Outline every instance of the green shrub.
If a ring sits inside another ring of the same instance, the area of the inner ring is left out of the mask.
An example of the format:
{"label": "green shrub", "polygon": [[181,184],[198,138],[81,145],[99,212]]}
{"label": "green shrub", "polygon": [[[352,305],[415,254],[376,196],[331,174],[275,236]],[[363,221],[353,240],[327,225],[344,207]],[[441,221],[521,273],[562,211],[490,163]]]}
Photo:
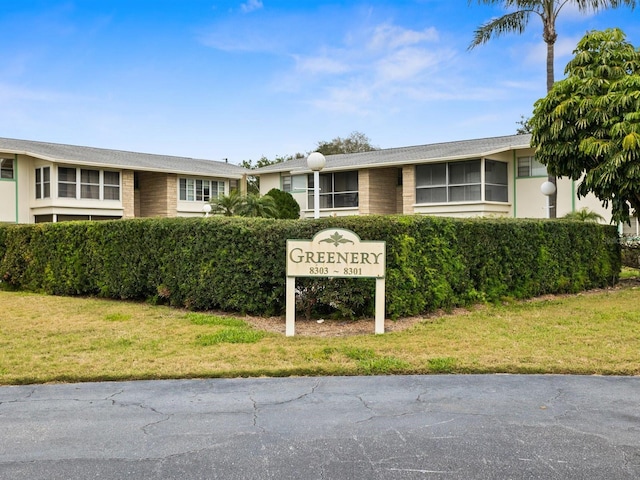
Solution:
{"label": "green shrub", "polygon": [[274,199],[278,213],[278,218],[283,219],[300,219],[300,206],[298,203],[289,192],[285,192],[279,189],[275,188],[272,189],[266,194]]}
{"label": "green shrub", "polygon": [[[498,301],[504,298],[525,298],[547,293],[574,292],[615,283],[620,273],[620,247],[615,228],[589,222],[499,219],[465,219],[414,216],[359,216],[306,220],[285,220],[227,217],[120,220],[116,221],[0,226],[0,280],[10,287],[63,295],[92,295],[120,299],[143,299],[193,310],[217,310],[279,316],[285,309],[286,239],[311,239],[318,231],[332,227],[352,229],[364,240],[382,240],[386,242],[386,314],[393,318],[417,315],[437,309],[447,309],[480,301]],[[301,294],[299,309],[309,315],[356,317],[374,314],[375,281],[371,279],[300,279],[296,282]]]}

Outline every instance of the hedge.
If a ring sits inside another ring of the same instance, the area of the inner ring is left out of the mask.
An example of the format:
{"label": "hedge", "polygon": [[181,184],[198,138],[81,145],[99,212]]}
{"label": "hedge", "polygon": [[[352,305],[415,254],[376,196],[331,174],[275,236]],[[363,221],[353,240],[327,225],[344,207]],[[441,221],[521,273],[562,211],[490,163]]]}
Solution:
{"label": "hedge", "polygon": [[[620,270],[620,248],[615,227],[566,220],[462,219],[415,216],[354,216],[312,220],[284,220],[212,217],[208,218],[140,219],[97,222],[79,222],[0,226],[0,280],[5,287],[63,295],[89,295],[120,299],[145,299],[195,310],[219,310],[266,315],[280,315],[285,311],[286,239],[311,239],[315,233],[325,228],[336,227],[353,230],[364,240],[385,240],[387,248],[386,313],[392,318],[419,315],[436,309],[467,305],[479,301],[496,301],[506,297],[525,298],[550,293],[575,292],[616,283]],[[300,307],[310,313],[336,310],[342,315],[359,316],[373,313],[375,282],[371,279],[298,279]]]}

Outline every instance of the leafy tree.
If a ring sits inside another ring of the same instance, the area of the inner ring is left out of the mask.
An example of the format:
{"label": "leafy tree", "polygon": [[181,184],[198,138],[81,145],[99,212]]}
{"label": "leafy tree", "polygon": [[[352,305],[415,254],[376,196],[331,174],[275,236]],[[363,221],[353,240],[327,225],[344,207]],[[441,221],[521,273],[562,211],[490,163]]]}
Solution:
{"label": "leafy tree", "polygon": [[354,131],[346,138],[337,137],[330,141],[319,141],[315,151],[322,153],[323,155],[327,155],[364,152],[376,150],[377,147],[372,146],[369,138],[364,134],[360,132]]}
{"label": "leafy tree", "polygon": [[[282,157],[278,156],[273,160],[263,156],[255,163],[251,160],[244,160],[239,164],[243,167],[249,169],[255,169],[299,158],[304,158],[305,154],[297,153],[294,155],[289,155]],[[259,178],[254,176],[249,175],[247,178],[247,193],[259,195],[260,189]]]}
{"label": "leafy tree", "polygon": [[532,130],[530,122],[530,117],[526,117],[522,114],[520,120],[515,123],[519,125],[521,125],[516,129],[516,134],[521,135],[526,134],[530,134]]}
{"label": "leafy tree", "polygon": [[[617,8],[621,6],[628,6],[633,9],[636,5],[636,0],[477,0],[477,3],[487,5],[502,5],[507,8],[515,10],[500,17],[493,19],[476,29],[473,40],[468,49],[472,49],[479,45],[486,43],[494,37],[498,37],[508,33],[523,33],[527,26],[532,14],[536,15],[541,19],[543,26],[543,40],[547,44],[546,75],[547,93],[552,89],[554,82],[554,48],[557,38],[556,21],[563,7],[569,3],[576,5],[579,11],[586,13],[609,8]],[[550,206],[555,207],[556,203],[556,193],[550,197]],[[551,208],[550,212],[552,217],[556,215],[555,208]],[[549,175],[549,181],[556,183],[554,176]],[[468,0],[469,5],[475,0]]]}
{"label": "leafy tree", "polygon": [[592,192],[607,206],[611,203],[614,221],[629,221],[630,209],[637,214],[640,210],[640,51],[626,41],[624,33],[619,29],[609,29],[605,31],[592,31],[580,40],[574,52],[575,56],[566,67],[566,78],[556,83],[546,97],[536,102],[532,119],[532,146],[537,147],[536,158],[546,165],[550,174],[581,180],[577,192],[580,197]]}
{"label": "leafy tree", "polygon": [[278,218],[283,219],[300,219],[300,206],[289,192],[285,192],[276,188],[269,191],[266,195],[274,198],[278,212]]}
{"label": "leafy tree", "polygon": [[580,210],[568,213],[563,218],[572,220],[576,220],[586,222],[596,222],[604,221],[604,218],[596,212],[592,211],[585,207]]}

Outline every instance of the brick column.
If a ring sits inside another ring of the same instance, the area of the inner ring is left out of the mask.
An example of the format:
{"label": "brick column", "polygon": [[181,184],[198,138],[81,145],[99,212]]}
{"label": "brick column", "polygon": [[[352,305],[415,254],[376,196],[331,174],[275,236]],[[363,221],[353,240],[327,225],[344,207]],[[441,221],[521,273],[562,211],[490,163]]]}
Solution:
{"label": "brick column", "polygon": [[412,165],[403,167],[403,191],[402,195],[403,203],[403,214],[414,214],[414,206],[416,199],[415,195],[416,189],[415,166]]}
{"label": "brick column", "polygon": [[130,170],[123,170],[121,174],[122,189],[121,192],[121,200],[123,208],[123,218],[126,219],[135,217],[135,203],[134,180],[134,172]]}

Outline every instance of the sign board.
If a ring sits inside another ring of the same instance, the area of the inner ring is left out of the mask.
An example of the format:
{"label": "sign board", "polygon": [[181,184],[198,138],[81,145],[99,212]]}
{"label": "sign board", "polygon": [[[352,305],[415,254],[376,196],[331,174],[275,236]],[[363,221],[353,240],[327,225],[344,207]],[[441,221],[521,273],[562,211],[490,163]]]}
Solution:
{"label": "sign board", "polygon": [[286,320],[286,336],[293,336],[295,331],[295,277],[356,278],[376,278],[376,306],[375,333],[384,333],[386,245],[385,241],[362,241],[356,233],[350,230],[338,228],[331,228],[320,231],[310,240],[287,240],[287,254],[286,273],[287,277]]}
{"label": "sign board", "polygon": [[303,240],[287,240],[287,276],[300,277],[336,277],[353,278],[363,277],[385,278],[385,241],[361,241],[357,233],[344,229],[334,228],[318,232],[311,241]]}

